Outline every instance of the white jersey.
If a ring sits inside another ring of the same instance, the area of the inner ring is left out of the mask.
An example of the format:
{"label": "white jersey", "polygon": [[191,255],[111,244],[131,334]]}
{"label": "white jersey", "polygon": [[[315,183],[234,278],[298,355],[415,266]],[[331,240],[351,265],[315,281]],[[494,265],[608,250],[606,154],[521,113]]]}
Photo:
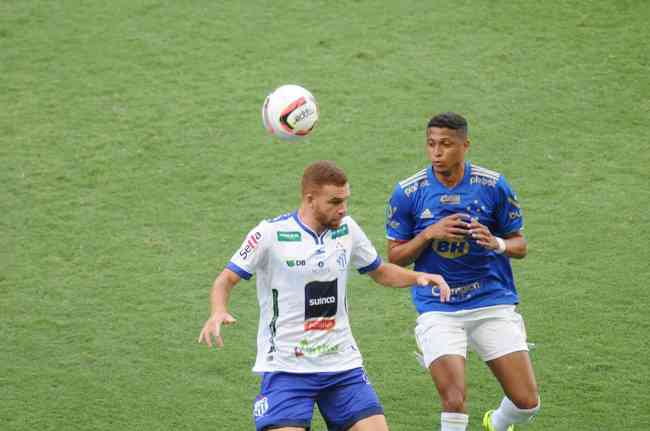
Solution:
{"label": "white jersey", "polygon": [[257,293],[260,311],[257,345],[257,356],[253,372],[281,371],[299,373],[342,371],[362,366],[362,358],[351,332],[347,311],[346,284],[350,264],[362,274],[381,266],[381,259],[366,235],[351,217],[346,216],[337,230],[325,230],[320,236],[300,221],[297,211],[268,221],[263,221],[248,234],[241,247],[226,267],[247,280],[255,273],[257,277]]}

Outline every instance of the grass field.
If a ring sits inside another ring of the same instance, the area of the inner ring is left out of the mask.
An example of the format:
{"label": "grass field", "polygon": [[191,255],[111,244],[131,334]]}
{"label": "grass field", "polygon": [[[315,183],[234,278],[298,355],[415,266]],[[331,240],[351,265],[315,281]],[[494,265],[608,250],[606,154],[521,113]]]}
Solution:
{"label": "grass field", "polygon": [[[348,172],[352,187],[351,211],[384,256],[383,208],[394,183],[425,166],[424,127],[431,114],[453,109],[470,119],[471,160],[505,174],[523,202],[530,256],[514,265],[530,339],[539,346],[532,354],[542,394],[542,412],[530,430],[650,430],[649,262],[650,216],[650,26],[650,2],[642,0],[592,1],[310,1],[282,4],[266,1],[67,1],[1,0],[0,11],[0,430],[252,430],[251,407],[259,382],[250,371],[254,358],[257,307],[253,281],[238,285],[230,306],[239,323],[225,331],[226,348],[213,352],[195,342],[208,312],[208,287],[248,232],[259,220],[283,213],[299,205],[298,182],[304,166],[315,159],[333,159]],[[393,431],[437,430],[440,410],[433,385],[412,357],[414,312],[408,291],[383,289],[359,275],[350,278],[349,299],[354,332]],[[260,108],[266,93],[283,83],[301,83],[320,101],[321,121],[309,141],[292,145],[272,140],[261,127]],[[473,356],[468,365],[470,429],[478,431],[482,412],[497,405],[502,394],[486,368]],[[313,431],[326,430],[317,414]]]}

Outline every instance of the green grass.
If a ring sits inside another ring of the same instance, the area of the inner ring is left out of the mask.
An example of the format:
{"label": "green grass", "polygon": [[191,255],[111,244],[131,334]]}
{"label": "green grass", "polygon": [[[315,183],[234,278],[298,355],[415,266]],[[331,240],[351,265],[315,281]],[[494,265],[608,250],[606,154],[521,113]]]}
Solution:
{"label": "green grass", "polygon": [[[532,354],[541,390],[543,410],[530,430],[650,429],[648,337],[650,206],[650,106],[649,3],[644,1],[442,2],[313,1],[279,5],[268,2],[161,1],[58,2],[4,0],[0,5],[0,344],[0,426],[1,430],[251,429],[250,411],[259,383],[250,370],[254,358],[257,308],[253,282],[237,286],[230,305],[239,325],[226,329],[226,347],[217,353],[195,343],[208,312],[207,295],[211,282],[254,224],[298,206],[298,182],[304,165],[319,158],[334,159],[347,170],[352,186],[351,212],[384,255],[383,212],[394,183],[424,166],[424,124],[433,113],[454,109],[468,116],[472,141],[471,160],[504,173],[523,201],[530,255],[515,266],[529,336],[539,347]],[[379,288],[366,277],[353,276],[348,287],[353,329],[393,430],[437,429],[440,409],[432,383],[412,358],[414,313],[408,292]],[[322,120],[309,141],[292,145],[271,140],[261,127],[260,108],[266,93],[283,83],[302,83],[317,96]],[[481,412],[499,403],[500,390],[487,370],[474,356],[468,363],[470,430],[478,430]],[[314,431],[326,429],[317,416]]]}

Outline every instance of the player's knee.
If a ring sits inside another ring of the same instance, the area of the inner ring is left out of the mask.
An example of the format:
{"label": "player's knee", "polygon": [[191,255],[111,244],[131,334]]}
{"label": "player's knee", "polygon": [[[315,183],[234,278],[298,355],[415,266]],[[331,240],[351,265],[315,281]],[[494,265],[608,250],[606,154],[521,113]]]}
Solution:
{"label": "player's knee", "polygon": [[464,404],[465,402],[465,394],[462,388],[452,386],[441,391],[441,398],[443,410],[446,412],[464,412],[465,408]]}

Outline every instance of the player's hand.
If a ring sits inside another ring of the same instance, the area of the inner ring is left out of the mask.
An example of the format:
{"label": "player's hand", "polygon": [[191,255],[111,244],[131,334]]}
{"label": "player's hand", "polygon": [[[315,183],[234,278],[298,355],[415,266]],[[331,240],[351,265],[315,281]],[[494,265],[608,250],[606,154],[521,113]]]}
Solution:
{"label": "player's hand", "polygon": [[228,325],[236,323],[236,319],[226,311],[214,312],[204,325],[199,336],[198,341],[200,343],[205,342],[210,347],[212,347],[212,339],[214,336],[216,347],[223,347],[223,340],[220,333],[221,325]]}
{"label": "player's hand", "polygon": [[425,286],[430,285],[437,286],[440,292],[440,302],[447,302],[450,298],[451,293],[448,285],[442,276],[435,274],[423,273],[419,273],[416,281],[418,285]]}
{"label": "player's hand", "polygon": [[480,223],[476,219],[472,219],[469,227],[469,236],[474,240],[480,245],[490,250],[495,250],[498,248],[498,244],[495,238],[491,233],[488,227]]}
{"label": "player's hand", "polygon": [[471,218],[468,214],[461,213],[457,213],[441,218],[438,222],[427,227],[424,231],[425,238],[428,240],[439,239],[437,240],[457,241],[463,241],[469,233],[469,222]]}

